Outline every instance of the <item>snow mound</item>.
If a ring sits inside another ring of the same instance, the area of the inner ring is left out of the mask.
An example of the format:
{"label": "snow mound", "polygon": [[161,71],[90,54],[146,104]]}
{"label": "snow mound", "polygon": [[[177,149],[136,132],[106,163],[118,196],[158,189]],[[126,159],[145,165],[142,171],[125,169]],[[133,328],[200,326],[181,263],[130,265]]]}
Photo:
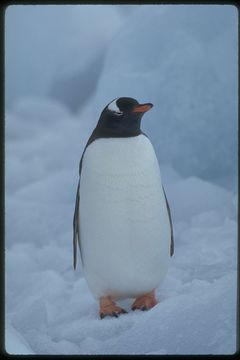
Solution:
{"label": "snow mound", "polygon": [[168,163],[182,175],[187,176],[195,175],[216,182],[219,177],[227,175],[236,186],[237,151],[237,10],[234,6],[200,5],[163,6],[151,5],[141,5],[131,17],[131,21],[124,24],[110,45],[98,85],[95,100],[96,113],[100,112],[104,105],[116,97],[129,96],[136,98],[140,102],[152,102],[155,106],[143,119],[143,129],[151,138],[155,146],[160,161]]}
{"label": "snow mound", "polygon": [[[6,106],[11,109],[21,97],[34,95],[40,97],[50,95],[74,109],[78,98],[79,104],[87,99],[81,94],[87,92],[90,96],[96,84],[102,66],[95,61],[100,62],[106,50],[106,46],[123,21],[123,16],[118,7],[102,5],[74,5],[24,6],[7,6],[5,17],[6,23]],[[19,61],[16,67],[16,57]]]}
{"label": "snow mound", "polygon": [[[230,354],[236,350],[236,250],[237,246],[236,203],[236,194],[213,184],[195,177],[182,178],[169,164],[160,165],[163,181],[169,200],[173,217],[175,240],[175,254],[171,259],[170,269],[164,282],[157,292],[159,304],[149,312],[132,312],[130,299],[121,303],[129,312],[119,318],[99,320],[98,305],[90,292],[82,275],[81,262],[74,273],[72,265],[72,219],[80,156],[89,135],[91,120],[87,126],[79,119],[69,114],[65,107],[59,107],[54,103],[26,99],[24,104],[17,106],[14,112],[7,114],[6,180],[6,318],[9,325],[6,329],[6,348],[9,353],[41,354]],[[33,126],[34,131],[20,133],[22,124]],[[9,136],[15,127],[19,129],[20,137]]]}
{"label": "snow mound", "polygon": [[23,355],[35,354],[22,336],[9,324],[7,327],[5,337],[6,335],[6,352],[12,355],[14,354]]}

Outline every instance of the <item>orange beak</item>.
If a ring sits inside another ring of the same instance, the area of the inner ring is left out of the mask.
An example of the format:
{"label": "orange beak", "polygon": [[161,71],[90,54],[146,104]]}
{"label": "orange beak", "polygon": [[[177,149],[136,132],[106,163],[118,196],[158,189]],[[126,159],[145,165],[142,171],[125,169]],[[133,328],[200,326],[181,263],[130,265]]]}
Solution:
{"label": "orange beak", "polygon": [[133,108],[135,109],[131,110],[134,112],[146,112],[152,108],[153,106],[153,104],[149,103],[145,103],[147,104],[140,104]]}

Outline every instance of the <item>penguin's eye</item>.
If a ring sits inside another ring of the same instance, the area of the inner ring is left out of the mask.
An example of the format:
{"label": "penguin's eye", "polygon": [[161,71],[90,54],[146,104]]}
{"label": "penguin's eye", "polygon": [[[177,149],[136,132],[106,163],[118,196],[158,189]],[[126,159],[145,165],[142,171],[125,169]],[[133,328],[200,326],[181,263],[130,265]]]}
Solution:
{"label": "penguin's eye", "polygon": [[114,115],[119,116],[120,116],[124,113],[122,112],[118,111],[120,112],[113,111]]}

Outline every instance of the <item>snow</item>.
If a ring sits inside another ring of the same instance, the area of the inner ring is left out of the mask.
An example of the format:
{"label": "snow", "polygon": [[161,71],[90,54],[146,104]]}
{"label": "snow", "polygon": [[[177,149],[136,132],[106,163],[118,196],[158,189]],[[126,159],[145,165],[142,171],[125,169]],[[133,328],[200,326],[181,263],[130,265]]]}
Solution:
{"label": "snow", "polygon": [[[62,38],[62,44],[57,43],[57,21],[49,21],[44,37],[46,48],[36,44],[36,54],[47,54],[54,41],[66,56],[57,64],[49,62],[48,71],[36,71],[37,62],[33,51],[26,50],[30,66],[23,67],[29,79],[35,72],[44,79],[38,93],[31,90],[26,93],[17,76],[15,83],[22,95],[5,94],[12,106],[6,110],[5,122],[6,140],[6,209],[6,272],[6,351],[11,354],[229,354],[236,352],[237,233],[237,193],[236,189],[237,127],[237,92],[236,88],[237,70],[237,22],[236,9],[232,6],[141,6],[135,7],[127,16],[125,10],[109,9],[109,19],[96,42],[100,43],[96,53],[91,49],[79,69],[98,57],[102,45],[106,51],[101,76],[95,91],[78,113],[73,113],[67,105],[47,95],[45,80],[49,77],[53,78],[52,70],[56,64],[56,72],[64,69],[66,76],[77,71],[74,55],[77,39],[88,49],[81,36],[70,29],[72,17],[76,26],[81,10],[68,16],[66,38]],[[171,258],[168,274],[157,292],[159,304],[148,312],[130,311],[131,299],[119,302],[130,312],[119,317],[100,320],[98,316],[98,305],[88,288],[82,273],[80,259],[75,273],[72,264],[72,222],[80,156],[102,109],[114,99],[122,95],[135,97],[140,103],[153,102],[154,107],[143,121],[143,129],[153,142],[160,163],[161,175],[172,211],[175,239],[175,255]],[[7,46],[17,45],[15,57],[29,31],[25,29],[24,37],[17,38],[19,31],[11,32],[12,38],[7,37]],[[51,28],[50,23],[56,23],[52,36],[45,36]],[[97,30],[91,35],[93,40],[102,24],[98,24]],[[97,19],[97,10],[92,16],[92,23]],[[43,9],[39,14],[40,24],[44,15]],[[37,34],[36,27],[30,38]],[[31,27],[37,17],[37,13],[31,23]],[[11,80],[7,71],[7,83]],[[53,16],[56,7],[51,7]],[[75,34],[71,42],[71,31]]]}
{"label": "snow", "polygon": [[[100,5],[66,5],[62,6],[54,5],[43,6],[39,5],[30,6],[19,5],[17,6],[9,6],[6,10],[6,98],[6,107],[11,108],[13,104],[24,96],[52,97],[65,103],[74,110],[82,103],[86,101],[84,93],[92,94],[101,69],[106,46],[122,23],[122,14],[117,7]],[[16,67],[16,57],[19,61]]]}
{"label": "snow", "polygon": [[12,354],[22,354],[20,355],[27,354],[34,354],[33,352],[22,336],[10,325],[12,324],[7,324],[6,333],[6,345],[7,351],[9,348],[9,353]]}
{"label": "snow", "polygon": [[238,100],[237,81],[237,9],[233,6],[211,5],[204,6],[200,5],[160,6],[149,5],[138,7],[127,23],[123,26],[109,46],[92,105],[98,113],[104,104],[111,99],[121,96],[135,97],[140,103],[151,102],[154,106],[146,118],[142,118],[143,130],[149,134],[155,146],[160,161],[169,163],[183,176],[195,175],[215,182],[232,172],[236,176],[231,178],[232,186],[236,186]]}
{"label": "snow", "polygon": [[[9,136],[6,148],[6,244],[6,294],[7,318],[11,325],[11,331],[6,333],[7,339],[6,347],[9,353],[21,353],[23,344],[27,343],[28,353],[45,354],[102,354],[115,353],[146,354],[150,353],[167,354],[186,354],[231,353],[235,352],[236,292],[236,245],[237,234],[235,193],[193,176],[184,179],[168,165],[161,166],[161,173],[172,211],[175,236],[175,255],[171,258],[169,271],[165,280],[157,292],[159,304],[149,312],[131,312],[116,319],[98,320],[98,305],[90,292],[82,275],[80,262],[76,272],[72,269],[72,219],[77,178],[77,164],[87,136],[82,129],[82,124],[65,109],[41,101],[41,112],[38,111],[40,105],[29,99],[28,107],[31,114],[35,114],[36,119],[32,118],[34,125],[30,134],[22,132],[19,138]],[[7,115],[6,124],[7,136],[15,126],[20,126],[28,119],[16,107],[16,112]],[[123,300],[123,305],[130,311],[131,300]],[[17,340],[14,331],[18,332],[25,341]]]}

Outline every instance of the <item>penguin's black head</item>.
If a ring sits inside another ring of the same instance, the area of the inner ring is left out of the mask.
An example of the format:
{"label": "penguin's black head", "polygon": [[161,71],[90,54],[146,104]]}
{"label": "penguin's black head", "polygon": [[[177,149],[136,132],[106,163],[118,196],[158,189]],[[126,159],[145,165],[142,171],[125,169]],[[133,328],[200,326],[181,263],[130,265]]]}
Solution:
{"label": "penguin's black head", "polygon": [[120,116],[124,117],[125,116],[129,117],[129,118],[138,116],[138,117],[143,115],[144,113],[152,108],[153,104],[149,103],[143,104],[139,104],[138,101],[133,98],[127,97],[121,97],[116,99],[112,101],[105,107],[104,112],[110,112],[112,116],[113,115],[118,117]]}
{"label": "penguin's black head", "polygon": [[129,97],[120,97],[112,101],[106,106],[102,112],[96,129],[99,133],[99,135],[106,136],[122,137],[135,136],[141,134],[140,124],[141,126],[141,119],[145,112],[146,112],[154,106],[151,103],[139,104],[137,100]]}

